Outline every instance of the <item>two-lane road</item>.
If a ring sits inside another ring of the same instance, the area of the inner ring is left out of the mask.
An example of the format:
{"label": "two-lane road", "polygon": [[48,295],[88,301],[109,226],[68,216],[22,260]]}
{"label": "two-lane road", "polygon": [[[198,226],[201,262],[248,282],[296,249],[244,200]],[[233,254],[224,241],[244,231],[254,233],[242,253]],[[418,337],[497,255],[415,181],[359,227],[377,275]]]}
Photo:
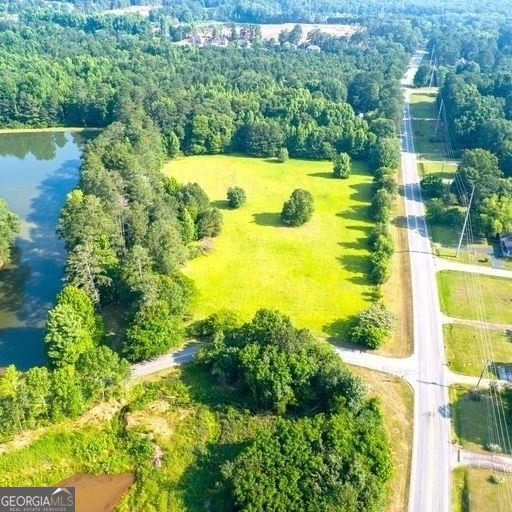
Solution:
{"label": "two-lane road", "polygon": [[410,93],[408,88],[423,55],[419,52],[414,57],[402,83],[405,89],[404,114],[401,133],[402,149],[402,169],[410,253],[414,332],[414,358],[417,362],[416,377],[414,383],[414,422],[412,467],[409,504],[409,512],[450,512],[451,461],[450,424],[448,413],[448,389],[445,380],[445,360],[437,285],[435,277],[435,267],[428,236],[423,203],[421,197],[415,152],[409,100]]}

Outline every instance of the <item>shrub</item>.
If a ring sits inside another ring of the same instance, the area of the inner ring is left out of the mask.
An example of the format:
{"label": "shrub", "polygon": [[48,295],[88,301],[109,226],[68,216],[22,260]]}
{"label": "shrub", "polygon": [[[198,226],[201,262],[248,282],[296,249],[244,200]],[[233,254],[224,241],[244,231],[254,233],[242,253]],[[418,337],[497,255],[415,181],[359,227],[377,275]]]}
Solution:
{"label": "shrub", "polygon": [[390,311],[386,310],[382,304],[374,303],[368,309],[360,312],[357,316],[355,324],[349,332],[349,339],[354,343],[366,346],[372,349],[379,348],[387,339],[396,326],[396,315]]}
{"label": "shrub", "polygon": [[310,192],[303,189],[297,189],[292,192],[289,200],[284,203],[281,215],[281,220],[285,225],[292,226],[299,226],[310,220],[314,211],[314,199]]}
{"label": "shrub", "polygon": [[231,208],[240,208],[246,201],[246,195],[245,190],[239,187],[230,187],[227,192],[227,197],[228,203]]}

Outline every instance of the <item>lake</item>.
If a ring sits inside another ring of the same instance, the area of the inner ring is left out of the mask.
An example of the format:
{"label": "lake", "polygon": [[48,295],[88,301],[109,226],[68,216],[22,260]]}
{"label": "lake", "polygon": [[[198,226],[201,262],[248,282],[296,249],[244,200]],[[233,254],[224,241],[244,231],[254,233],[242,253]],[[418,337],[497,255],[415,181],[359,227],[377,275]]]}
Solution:
{"label": "lake", "polygon": [[66,195],[77,183],[81,149],[85,140],[83,134],[56,132],[32,132],[0,134],[0,197],[6,200],[9,209],[20,217],[22,229],[16,240],[13,264],[0,270],[0,368],[13,363],[22,370],[45,362],[43,343],[45,317],[54,303],[56,295],[62,287],[63,267],[66,255],[64,246],[55,233],[59,213],[65,201]]}

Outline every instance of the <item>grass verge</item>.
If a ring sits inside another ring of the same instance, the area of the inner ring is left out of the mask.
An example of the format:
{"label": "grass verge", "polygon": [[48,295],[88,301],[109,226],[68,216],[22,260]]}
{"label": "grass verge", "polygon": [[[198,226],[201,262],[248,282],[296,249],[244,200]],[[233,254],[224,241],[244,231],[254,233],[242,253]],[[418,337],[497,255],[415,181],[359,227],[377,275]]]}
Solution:
{"label": "grass verge", "polygon": [[[495,331],[466,325],[454,324],[447,324],[443,327],[446,350],[446,356],[452,370],[459,373],[474,376],[480,375],[488,356],[489,348],[492,348],[493,361],[488,362],[496,364],[512,364],[512,344],[509,336],[504,332]],[[484,373],[484,378],[494,378],[497,376],[490,365]]]}
{"label": "grass verge", "polygon": [[501,324],[512,324],[512,317],[510,308],[512,301],[512,279],[485,275],[450,271],[442,271],[437,273],[437,278],[440,296],[441,309],[446,314],[453,317],[478,320]]}
{"label": "grass verge", "polygon": [[408,501],[412,444],[413,422],[413,394],[411,388],[405,381],[390,375],[350,365],[350,369],[363,380],[367,387],[369,396],[375,396],[379,398],[382,407],[384,422],[391,444],[394,469],[394,475],[390,485],[390,495],[388,505],[384,511],[389,512],[402,512],[407,509]]}
{"label": "grass verge", "polygon": [[509,511],[511,506],[511,501],[509,488],[512,484],[512,476],[503,474],[499,475],[504,479],[502,483],[498,484],[492,482],[491,478],[494,472],[480,469],[459,467],[454,470],[452,476],[452,512],[492,512]]}
{"label": "grass verge", "polygon": [[[395,217],[391,225],[391,231],[394,239],[395,249],[391,262],[391,272],[389,280],[383,285],[383,298],[386,308],[397,315],[398,323],[397,328],[383,347],[377,353],[394,357],[406,357],[413,352],[413,328],[412,291],[409,248],[408,243],[408,233],[404,201],[400,196],[395,207]],[[403,182],[400,175],[399,182]]]}
{"label": "grass verge", "polygon": [[[184,272],[196,282],[201,296],[195,309],[198,319],[222,308],[237,310],[243,320],[249,320],[257,309],[264,307],[277,309],[289,316],[296,325],[330,337],[344,337],[339,320],[366,308],[372,296],[368,278],[368,254],[366,239],[371,226],[367,219],[371,177],[365,167],[355,161],[349,180],[332,179],[332,163],[292,160],[283,163],[253,158],[217,155],[190,157],[170,162],[163,171],[181,182],[198,182],[208,194],[213,204],[223,209],[224,225],[221,235],[213,241],[213,249],[207,254],[189,262]],[[315,212],[311,221],[298,228],[283,227],[280,222],[280,213],[284,202],[297,187],[311,191],[315,201]],[[238,210],[227,209],[226,190],[234,185],[246,190],[247,203]]]}

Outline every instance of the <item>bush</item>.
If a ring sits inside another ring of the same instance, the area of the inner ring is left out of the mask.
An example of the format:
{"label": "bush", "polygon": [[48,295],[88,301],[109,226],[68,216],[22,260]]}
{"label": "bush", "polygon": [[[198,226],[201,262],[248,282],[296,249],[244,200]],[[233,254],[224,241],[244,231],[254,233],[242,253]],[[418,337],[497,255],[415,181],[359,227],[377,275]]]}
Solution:
{"label": "bush", "polygon": [[214,237],[218,235],[222,228],[223,219],[220,211],[217,207],[212,207],[205,210],[198,214],[196,225],[196,233],[198,240],[207,237]]}
{"label": "bush", "polygon": [[443,183],[442,179],[439,175],[435,174],[429,174],[423,178],[420,182],[421,189],[424,194],[429,197],[435,197],[437,198],[442,196],[446,187]]}
{"label": "bush", "polygon": [[246,201],[246,194],[243,188],[237,187],[230,187],[227,192],[227,196],[228,204],[231,208],[240,208]]}
{"label": "bush", "polygon": [[292,192],[290,199],[284,203],[281,215],[281,220],[285,225],[292,226],[299,226],[310,220],[314,211],[314,199],[310,192],[303,189],[297,189]]}
{"label": "bush", "polygon": [[289,159],[289,155],[288,151],[286,147],[280,147],[278,151],[276,157],[279,162],[283,163]]}
{"label": "bush", "polygon": [[386,310],[382,304],[374,303],[368,309],[360,312],[357,316],[355,324],[349,332],[349,339],[354,343],[374,349],[382,345],[387,339],[396,326],[396,315],[390,311]]}
{"label": "bush", "polygon": [[335,156],[333,163],[333,177],[338,178],[345,179],[349,177],[351,169],[351,165],[350,156],[346,153],[342,152]]}
{"label": "bush", "polygon": [[495,473],[489,477],[489,481],[494,484],[503,484],[505,481],[505,479],[503,475],[499,475]]}

